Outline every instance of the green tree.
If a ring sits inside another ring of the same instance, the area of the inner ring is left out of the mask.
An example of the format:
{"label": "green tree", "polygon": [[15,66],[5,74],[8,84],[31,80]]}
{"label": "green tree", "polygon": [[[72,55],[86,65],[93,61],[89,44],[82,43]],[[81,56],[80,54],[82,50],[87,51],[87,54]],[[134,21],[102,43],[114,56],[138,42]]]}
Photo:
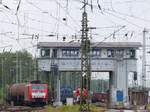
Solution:
{"label": "green tree", "polygon": [[[35,71],[35,65],[34,65],[36,60],[34,59],[30,53],[25,50],[21,51],[13,52],[6,52],[0,53],[0,90],[2,90],[1,88],[3,87],[5,91],[8,86],[9,85],[13,84],[17,82],[16,79],[16,73],[18,73],[18,81],[19,83],[23,83],[28,82],[35,79],[34,73]],[[4,93],[0,91],[0,100],[1,98],[1,93]]]}

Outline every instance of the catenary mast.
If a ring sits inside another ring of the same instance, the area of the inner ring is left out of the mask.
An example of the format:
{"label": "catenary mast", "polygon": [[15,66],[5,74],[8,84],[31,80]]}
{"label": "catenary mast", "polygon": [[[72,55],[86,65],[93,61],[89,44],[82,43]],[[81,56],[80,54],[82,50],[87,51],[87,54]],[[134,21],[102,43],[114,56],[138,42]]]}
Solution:
{"label": "catenary mast", "polygon": [[90,96],[89,91],[90,93],[90,81],[91,73],[90,58],[90,40],[88,36],[88,22],[86,8],[86,4],[87,6],[86,0],[84,0],[84,4],[83,9],[84,7],[84,12],[82,14],[82,28],[81,32],[82,30],[81,45],[81,93],[82,93],[84,93],[83,92],[85,88],[87,91],[88,97],[86,97],[81,94],[80,106],[80,112],[89,112],[90,110],[89,105],[90,101],[90,97],[88,96]]}

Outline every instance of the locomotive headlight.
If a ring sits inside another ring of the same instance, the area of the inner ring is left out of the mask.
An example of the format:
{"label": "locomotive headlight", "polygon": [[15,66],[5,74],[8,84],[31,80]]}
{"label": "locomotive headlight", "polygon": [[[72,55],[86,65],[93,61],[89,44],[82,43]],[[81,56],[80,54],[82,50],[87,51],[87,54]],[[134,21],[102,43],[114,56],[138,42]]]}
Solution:
{"label": "locomotive headlight", "polygon": [[32,98],[45,98],[46,97],[46,93],[42,92],[32,92]]}

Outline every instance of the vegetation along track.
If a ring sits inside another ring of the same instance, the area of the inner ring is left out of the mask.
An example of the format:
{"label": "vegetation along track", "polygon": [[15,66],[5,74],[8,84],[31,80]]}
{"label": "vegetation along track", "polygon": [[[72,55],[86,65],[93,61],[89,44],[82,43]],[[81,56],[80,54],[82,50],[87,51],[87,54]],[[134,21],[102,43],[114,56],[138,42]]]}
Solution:
{"label": "vegetation along track", "polygon": [[0,112],[46,112],[44,110],[46,109],[43,107],[35,107],[21,106],[0,106]]}

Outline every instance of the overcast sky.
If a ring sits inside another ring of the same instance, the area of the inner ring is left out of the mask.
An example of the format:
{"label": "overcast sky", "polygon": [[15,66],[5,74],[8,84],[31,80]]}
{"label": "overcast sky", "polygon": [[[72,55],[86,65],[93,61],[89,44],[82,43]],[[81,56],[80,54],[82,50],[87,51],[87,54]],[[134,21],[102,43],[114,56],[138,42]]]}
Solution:
{"label": "overcast sky", "polygon": [[[72,35],[76,34],[78,38],[80,38],[81,20],[82,12],[81,8],[83,4],[79,1],[83,0],[22,0],[18,11],[17,15],[15,13],[19,2],[19,0],[3,0],[0,6],[0,24],[2,27],[0,28],[1,36],[1,46],[13,45],[14,50],[18,42],[21,44],[16,49],[23,47],[23,48],[30,47],[31,43],[36,44],[36,39],[31,39],[31,35],[35,34],[35,35],[39,34],[40,36],[38,41],[50,41],[59,39],[59,41],[62,41],[62,37],[66,37],[68,41],[74,39]],[[97,29],[92,31],[93,36],[92,37],[92,41],[101,41],[101,40],[120,28],[125,25],[126,27],[122,29],[113,36],[106,40],[109,41],[141,41],[142,37],[142,31],[144,27],[148,30],[150,29],[150,19],[149,15],[150,11],[150,0],[99,0],[99,4],[101,7],[101,11],[98,7],[97,0],[93,0],[93,10],[92,12],[91,7],[87,7],[88,17],[89,23],[89,27],[97,27]],[[52,37],[48,37],[49,34],[54,34],[59,36]],[[18,31],[19,33],[19,41],[13,40],[18,38]],[[8,6],[10,9],[5,8],[4,5]],[[28,39],[21,39],[23,38],[30,38]],[[18,21],[19,19],[19,27],[18,26]],[[66,21],[63,20],[65,17]],[[16,18],[18,14],[18,19]]]}
{"label": "overcast sky", "polygon": [[[0,49],[1,53],[4,49],[8,52],[11,48],[13,51],[17,50],[26,49],[34,55],[36,52],[35,46],[37,42],[44,41],[62,41],[64,36],[66,37],[66,41],[77,40],[81,38],[81,24],[82,12],[81,7],[84,5],[79,1],[83,0],[21,0],[20,7],[17,13],[17,7],[19,3],[19,0],[2,0],[2,4],[0,4]],[[137,41],[142,42],[142,32],[145,27],[149,31],[150,29],[150,0],[94,0],[92,1],[93,11],[90,6],[87,7],[88,17],[89,22],[88,25],[90,27],[95,27],[98,29],[92,30],[92,41],[101,41],[108,36],[119,29],[121,29],[120,31],[109,37],[106,41],[111,41],[115,42],[120,41],[124,42],[125,41]],[[146,35],[147,39],[147,44],[150,43],[149,32]],[[140,61],[143,57],[139,54],[138,57]],[[57,36],[52,37],[46,36],[52,34]],[[35,39],[35,35],[39,35],[39,39]],[[78,38],[76,40],[74,35]],[[88,0],[90,4],[91,0]],[[122,26],[126,26],[123,29]],[[139,65],[141,62],[139,61]],[[149,50],[149,48],[146,49]]]}

